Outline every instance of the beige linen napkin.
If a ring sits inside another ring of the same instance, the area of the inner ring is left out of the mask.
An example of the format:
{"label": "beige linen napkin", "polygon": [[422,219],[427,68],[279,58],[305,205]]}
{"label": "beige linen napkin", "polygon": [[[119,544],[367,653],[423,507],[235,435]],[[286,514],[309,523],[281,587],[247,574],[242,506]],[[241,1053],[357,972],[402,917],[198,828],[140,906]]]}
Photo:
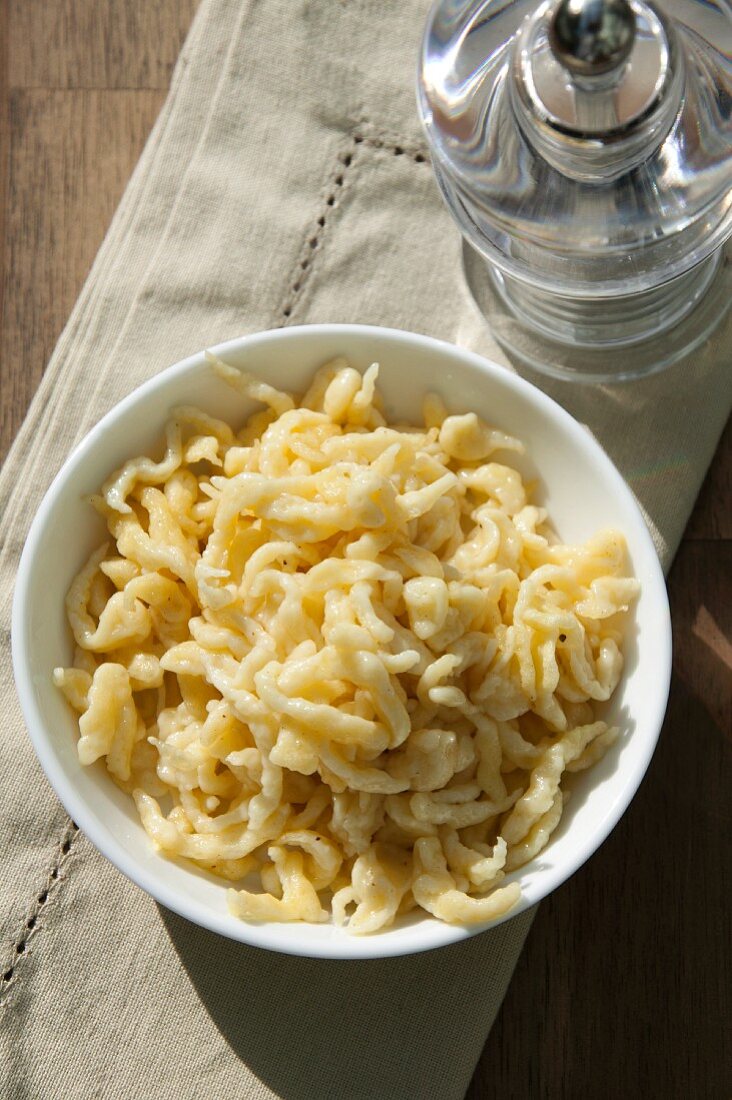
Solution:
{"label": "beige linen napkin", "polygon": [[[378,12],[365,0],[336,3],[325,0],[204,0],[180,59],[170,95],[0,478],[0,691],[5,717],[0,749],[0,951],[0,1079],[7,1100],[153,1097],[157,1100],[230,1097],[293,1100],[452,1100],[463,1096],[532,920],[529,913],[460,945],[419,956],[370,962],[324,962],[279,956],[222,940],[159,908],[104,860],[72,826],[42,776],[25,732],[12,685],[9,645],[10,609],[15,570],[29,522],[48,483],[71,448],[110,407],[146,378],[189,353],[242,333],[295,322],[358,321],[419,330],[469,346],[505,363],[465,286],[460,240],[438,197],[416,120],[411,79],[426,3],[410,0]],[[691,360],[645,383],[615,388],[544,386],[593,429],[633,486],[668,565],[730,407],[730,378],[720,350],[729,338],[729,325]]]}

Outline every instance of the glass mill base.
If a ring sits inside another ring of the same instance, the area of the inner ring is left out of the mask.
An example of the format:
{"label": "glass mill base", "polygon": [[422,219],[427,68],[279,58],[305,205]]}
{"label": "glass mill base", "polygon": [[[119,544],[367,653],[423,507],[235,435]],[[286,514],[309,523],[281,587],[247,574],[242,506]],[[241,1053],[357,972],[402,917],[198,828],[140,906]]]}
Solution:
{"label": "glass mill base", "polygon": [[463,245],[463,260],[466,278],[473,297],[491,327],[492,333],[507,353],[534,370],[556,378],[590,382],[624,381],[652,374],[669,366],[699,347],[719,323],[732,302],[732,248],[720,250],[681,277],[649,291],[613,298],[580,299],[551,294],[500,272],[467,243]]}

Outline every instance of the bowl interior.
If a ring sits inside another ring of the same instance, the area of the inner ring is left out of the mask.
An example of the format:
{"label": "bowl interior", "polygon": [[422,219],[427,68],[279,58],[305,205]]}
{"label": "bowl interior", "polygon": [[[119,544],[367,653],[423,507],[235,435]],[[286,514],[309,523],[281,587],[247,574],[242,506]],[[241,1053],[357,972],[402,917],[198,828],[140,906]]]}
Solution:
{"label": "bowl interior", "polygon": [[[486,361],[445,344],[405,333],[353,326],[314,326],[260,334],[219,346],[217,354],[287,390],[302,391],[316,368],[333,355],[343,354],[361,371],[377,360],[389,419],[417,420],[425,392],[438,391],[452,412],[476,411],[490,423],[523,439],[528,454],[514,462],[525,477],[539,481],[535,498],[547,507],[554,526],[565,541],[583,540],[605,525],[618,527],[627,537],[631,568],[643,586],[626,644],[626,671],[605,715],[621,724],[622,738],[597,766],[573,779],[573,796],[548,847],[536,860],[516,874],[524,892],[516,914],[539,900],[566,878],[596,849],[624,811],[646,768],[656,742],[665,707],[670,669],[670,626],[663,578],[647,528],[623,480],[588,432],[540,392]],[[360,938],[329,926],[247,924],[228,915],[224,884],[184,863],[161,857],[148,843],[132,802],[110,781],[102,764],[83,769],[76,755],[76,719],[51,681],[52,668],[71,661],[72,649],[63,605],[67,588],[86,557],[105,537],[105,527],[85,500],[124,459],[161,448],[163,423],[175,405],[193,404],[236,425],[256,407],[225,385],[200,354],[162,373],[117,406],[83,441],[58,475],[34,521],[19,570],[13,621],[14,662],[23,712],[42,765],[71,816],[109,859],[160,902],[200,924],[237,939],[292,953],[341,957],[383,956],[432,948],[481,930],[450,927],[427,917],[414,917],[383,933]]]}

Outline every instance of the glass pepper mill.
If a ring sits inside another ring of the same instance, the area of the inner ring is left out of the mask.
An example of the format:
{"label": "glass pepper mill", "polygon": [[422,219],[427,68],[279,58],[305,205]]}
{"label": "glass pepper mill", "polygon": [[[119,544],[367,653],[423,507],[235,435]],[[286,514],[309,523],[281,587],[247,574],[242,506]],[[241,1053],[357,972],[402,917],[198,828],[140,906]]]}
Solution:
{"label": "glass pepper mill", "polygon": [[465,238],[465,271],[472,291],[500,343],[524,364],[557,377],[607,381],[636,377],[659,370],[692,351],[709,336],[732,301],[732,251],[726,243],[732,232],[732,7],[729,0],[670,0],[666,10],[647,0],[545,0],[536,7],[536,0],[441,0],[430,13],[420,58],[418,100],[437,178],[448,207]]}

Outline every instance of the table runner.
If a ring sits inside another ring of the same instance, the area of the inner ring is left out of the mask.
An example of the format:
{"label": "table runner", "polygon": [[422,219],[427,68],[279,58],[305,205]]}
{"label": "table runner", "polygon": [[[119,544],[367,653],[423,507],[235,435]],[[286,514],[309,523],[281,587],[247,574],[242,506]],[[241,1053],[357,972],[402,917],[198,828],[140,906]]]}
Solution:
{"label": "table runner", "polygon": [[[142,381],[188,353],[246,332],[300,322],[355,321],[412,329],[457,342],[508,366],[465,286],[460,238],[440,201],[417,122],[412,81],[426,3],[408,0],[376,12],[365,0],[339,4],[318,0],[204,0],[182,52],[167,100],[0,478],[0,696],[5,708],[0,753],[0,925],[0,1076],[8,1098],[242,1097],[248,1100],[461,1098],[467,1087],[532,920],[529,912],[464,943],[427,954],[383,961],[333,962],[289,958],[235,944],[203,931],[156,905],[105,861],[67,819],[36,764],[13,691],[9,650],[10,609],[15,571],[27,528],[44,490],[72,446],[110,407]],[[643,509],[665,566],[669,564],[731,405],[730,376],[722,349],[729,346],[729,321],[689,360],[643,383],[592,388],[542,381],[541,385],[590,427],[628,478]]]}

